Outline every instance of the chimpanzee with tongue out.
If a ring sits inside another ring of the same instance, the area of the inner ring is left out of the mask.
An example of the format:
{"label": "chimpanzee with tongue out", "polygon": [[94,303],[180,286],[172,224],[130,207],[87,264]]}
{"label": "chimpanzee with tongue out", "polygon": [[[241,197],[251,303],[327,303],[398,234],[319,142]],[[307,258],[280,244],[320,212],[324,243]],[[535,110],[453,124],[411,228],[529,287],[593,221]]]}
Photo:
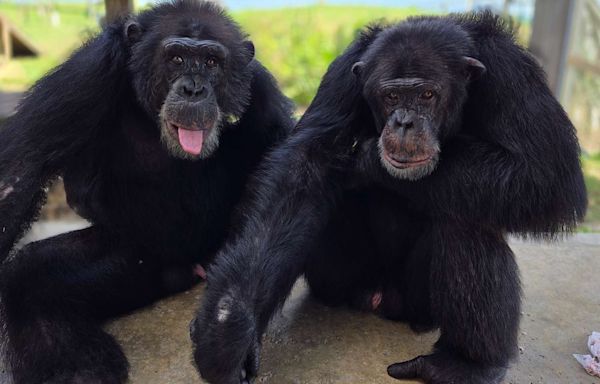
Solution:
{"label": "chimpanzee with tongue out", "polygon": [[[247,178],[268,148],[284,138],[293,125],[290,102],[279,91],[273,78],[254,57],[254,46],[240,30],[214,3],[188,0],[163,3],[134,17],[125,18],[108,26],[34,87],[13,117],[0,127],[0,344],[5,344],[5,359],[15,384],[123,383],[127,378],[127,361],[115,340],[101,329],[101,321],[170,294],[187,288],[206,275],[204,269],[231,229],[232,214],[242,195]],[[40,241],[15,251],[14,246],[38,212],[45,195],[45,186],[58,175],[63,177],[69,204],[93,225],[88,228]]]}

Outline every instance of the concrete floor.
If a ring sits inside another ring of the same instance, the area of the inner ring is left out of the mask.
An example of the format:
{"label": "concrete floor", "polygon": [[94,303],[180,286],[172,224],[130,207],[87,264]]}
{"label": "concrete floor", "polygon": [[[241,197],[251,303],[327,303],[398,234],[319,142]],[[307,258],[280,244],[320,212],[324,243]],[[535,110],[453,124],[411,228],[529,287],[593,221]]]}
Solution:
{"label": "concrete floor", "polygon": [[[587,375],[572,357],[572,353],[587,353],[586,338],[593,330],[600,331],[600,235],[582,234],[563,242],[550,244],[512,241],[512,246],[520,265],[525,295],[520,338],[521,353],[519,359],[510,370],[504,383],[521,384],[537,383],[600,384],[600,379]],[[257,382],[282,384],[291,383],[331,384],[336,383],[412,383],[408,381],[396,381],[386,375],[386,365],[428,352],[437,335],[433,333],[416,335],[404,324],[383,320],[372,315],[325,307],[311,300],[304,283],[300,281],[281,313],[274,319],[264,342],[260,376]],[[106,327],[122,344],[131,364],[131,384],[184,384],[201,383],[191,363],[191,346],[188,336],[188,325],[200,301],[205,286],[201,285],[194,289],[112,322]]]}
{"label": "concrete floor", "polygon": [[[587,375],[572,357],[571,353],[587,353],[586,340],[592,330],[600,331],[600,235],[579,235],[565,242],[550,244],[513,241],[513,248],[521,268],[525,295],[520,340],[521,356],[509,372],[505,382],[519,384],[539,383],[600,384],[600,379]],[[325,307],[311,300],[304,283],[299,282],[280,315],[274,319],[264,343],[259,383],[309,383],[313,384],[344,383],[411,383],[407,381],[396,381],[386,376],[387,364],[408,359],[428,351],[438,335],[434,333],[419,335],[413,333],[403,324],[383,320],[372,315]],[[188,325],[205,289],[201,286],[109,324],[106,328],[121,341],[130,360],[132,384],[195,383],[200,382],[190,362],[190,343],[188,337]]]}
{"label": "concrete floor", "polygon": [[0,92],[0,120],[9,116],[13,113],[16,107],[21,99],[23,94],[19,92]]}

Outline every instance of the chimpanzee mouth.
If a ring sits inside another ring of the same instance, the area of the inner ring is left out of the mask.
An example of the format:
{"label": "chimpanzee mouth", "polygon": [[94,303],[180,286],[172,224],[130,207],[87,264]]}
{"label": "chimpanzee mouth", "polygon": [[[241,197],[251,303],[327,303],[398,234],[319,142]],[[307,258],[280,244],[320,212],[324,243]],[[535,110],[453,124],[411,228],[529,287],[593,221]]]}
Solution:
{"label": "chimpanzee mouth", "polygon": [[403,157],[395,156],[384,148],[383,140],[380,138],[378,145],[381,164],[387,171],[391,175],[399,179],[417,180],[427,176],[433,172],[437,166],[439,159],[439,147],[436,142],[419,156],[407,157]]}
{"label": "chimpanzee mouth", "polygon": [[389,164],[395,168],[402,169],[417,167],[421,166],[426,165],[432,160],[432,156],[424,158],[420,158],[414,159],[415,158],[399,159],[395,158],[384,150],[383,149],[382,154],[384,158]]}
{"label": "chimpanzee mouth", "polygon": [[166,122],[169,132],[172,135],[174,139],[178,140],[180,146],[185,152],[193,156],[197,156],[201,153],[205,139],[208,135],[208,129],[201,129],[196,126],[187,126],[169,121]]}
{"label": "chimpanzee mouth", "polygon": [[164,144],[171,155],[178,158],[190,160],[206,159],[212,156],[219,147],[220,135],[222,126],[221,122],[222,114],[217,106],[200,107],[202,106],[177,103],[165,103],[163,106],[159,115],[160,121],[161,140]]}

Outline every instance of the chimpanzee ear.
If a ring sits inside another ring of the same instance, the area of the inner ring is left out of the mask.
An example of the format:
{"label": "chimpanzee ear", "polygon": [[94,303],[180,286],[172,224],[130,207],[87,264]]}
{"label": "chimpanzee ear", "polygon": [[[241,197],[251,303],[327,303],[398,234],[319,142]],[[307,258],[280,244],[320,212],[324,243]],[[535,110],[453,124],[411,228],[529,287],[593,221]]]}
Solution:
{"label": "chimpanzee ear", "polygon": [[249,40],[247,40],[242,43],[245,53],[246,64],[250,63],[253,59],[255,55],[255,48],[253,42]]}
{"label": "chimpanzee ear", "polygon": [[365,63],[361,61],[354,63],[351,69],[352,73],[357,76],[359,76],[362,72],[363,69],[365,65]]}
{"label": "chimpanzee ear", "polygon": [[467,75],[469,80],[475,80],[482,76],[486,72],[486,68],[483,63],[476,59],[468,56],[463,56],[463,60],[467,67]]}
{"label": "chimpanzee ear", "polygon": [[125,36],[128,42],[133,43],[138,42],[141,38],[143,31],[141,26],[136,20],[131,19],[125,22],[124,28],[124,32]]}

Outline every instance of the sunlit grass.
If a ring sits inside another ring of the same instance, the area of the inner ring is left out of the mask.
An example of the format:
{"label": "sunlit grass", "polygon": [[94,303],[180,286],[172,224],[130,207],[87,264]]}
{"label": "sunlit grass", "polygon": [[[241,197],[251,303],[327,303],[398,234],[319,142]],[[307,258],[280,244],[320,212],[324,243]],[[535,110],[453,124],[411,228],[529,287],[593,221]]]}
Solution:
{"label": "sunlit grass", "polygon": [[390,21],[398,20],[424,12],[415,8],[395,8],[356,6],[312,6],[269,10],[249,10],[233,13],[235,17],[254,40],[257,51],[257,57],[274,73],[285,93],[300,105],[307,105],[313,97],[321,78],[328,66],[347,46],[365,25],[376,20],[384,19]]}
{"label": "sunlit grass", "polygon": [[[234,12],[233,16],[251,36],[256,46],[258,58],[272,71],[279,81],[285,93],[300,105],[307,105],[313,97],[321,78],[330,62],[343,51],[359,30],[371,21],[380,19],[397,20],[423,12],[413,8],[396,8],[357,6],[309,6],[305,7],[267,10],[249,10]],[[42,12],[39,6],[19,6],[12,4],[0,4],[0,9],[41,51],[40,57],[16,59],[0,67],[0,90],[24,90],[45,73],[63,61],[69,53],[99,29],[97,17],[88,16],[86,6],[79,4],[57,6],[61,24],[53,27],[49,12]]]}
{"label": "sunlit grass", "polygon": [[588,210],[583,228],[588,229],[592,228],[600,232],[600,154],[596,154],[595,156],[585,156],[582,162],[584,168],[585,178],[588,195]]}
{"label": "sunlit grass", "polygon": [[59,23],[54,25],[49,11],[37,5],[19,6],[12,4],[0,4],[0,10],[28,39],[40,52],[39,57],[29,58],[17,58],[7,63],[0,64],[0,90],[23,90],[29,87],[38,79],[51,69],[62,62],[67,56],[93,33],[98,30],[98,20],[94,17],[87,15],[87,10],[85,6],[76,4],[70,5],[60,5],[56,7],[59,17]]}
{"label": "sunlit grass", "polygon": [[[274,73],[286,95],[292,98],[302,110],[312,99],[322,76],[333,59],[340,54],[365,25],[376,20],[399,21],[411,15],[422,14],[428,12],[414,8],[397,8],[358,6],[315,6],[263,10],[247,10],[234,12],[233,16],[250,35],[256,46],[257,57]],[[103,11],[101,1],[93,11],[95,15],[88,15],[88,9],[82,4],[57,5],[56,9],[60,17],[60,24],[52,25],[50,13],[37,5],[19,6],[12,4],[0,4],[0,11],[12,21],[40,51],[40,56],[35,58],[19,58],[0,65],[0,91],[25,90],[48,71],[66,59],[70,53],[91,35],[99,30],[99,16]],[[584,157],[583,161],[589,198],[589,207],[586,222],[582,227],[582,231],[600,230],[600,155]],[[518,35],[522,44],[528,35],[529,25],[521,25]]]}

